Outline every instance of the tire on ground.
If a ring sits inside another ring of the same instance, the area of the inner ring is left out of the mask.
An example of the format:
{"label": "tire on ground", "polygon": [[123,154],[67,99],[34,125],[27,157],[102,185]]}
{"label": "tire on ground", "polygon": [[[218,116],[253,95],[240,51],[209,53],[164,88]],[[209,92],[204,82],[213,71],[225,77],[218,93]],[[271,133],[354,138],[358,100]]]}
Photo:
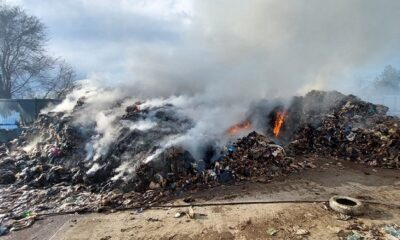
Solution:
{"label": "tire on ground", "polygon": [[364,210],[364,206],[362,202],[357,199],[345,196],[334,196],[329,199],[329,205],[331,209],[337,212],[347,215],[352,215],[354,216],[363,214]]}

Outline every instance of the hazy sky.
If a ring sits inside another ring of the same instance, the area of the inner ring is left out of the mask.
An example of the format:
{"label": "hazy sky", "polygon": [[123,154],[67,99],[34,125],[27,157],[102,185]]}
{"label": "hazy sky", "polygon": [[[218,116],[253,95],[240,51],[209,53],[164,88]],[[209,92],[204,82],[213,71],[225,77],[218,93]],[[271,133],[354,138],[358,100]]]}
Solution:
{"label": "hazy sky", "polygon": [[203,94],[216,99],[222,94],[229,99],[249,96],[253,98],[302,92],[312,88],[355,89],[359,80],[366,76],[370,78],[388,64],[399,67],[400,45],[400,0],[325,0],[296,0],[290,1],[252,0],[99,0],[7,0],[8,3],[20,5],[30,13],[39,17],[48,27],[50,52],[63,57],[72,64],[82,78],[95,73],[111,82],[140,83],[140,91],[166,95],[184,92],[190,94]]}
{"label": "hazy sky", "polygon": [[63,1],[55,0],[6,0],[6,2],[22,6],[30,13],[38,17],[46,24],[50,39],[49,43],[51,52],[64,57],[77,69],[81,76],[96,72],[114,76],[125,75],[128,70],[127,61],[134,48],[139,45],[162,44],[171,45],[178,44],[186,16],[186,6],[175,1],[166,0],[154,1],[148,1],[136,0],[132,1],[116,0],[67,0]]}

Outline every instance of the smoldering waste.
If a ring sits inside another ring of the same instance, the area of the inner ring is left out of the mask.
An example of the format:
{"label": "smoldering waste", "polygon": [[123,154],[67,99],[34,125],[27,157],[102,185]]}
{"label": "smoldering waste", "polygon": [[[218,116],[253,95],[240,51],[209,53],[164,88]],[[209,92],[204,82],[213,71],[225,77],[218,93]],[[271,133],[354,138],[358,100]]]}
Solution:
{"label": "smoldering waste", "polygon": [[[278,140],[281,145],[276,144],[269,125],[270,119],[265,119],[265,132],[254,132],[223,147],[212,144],[206,147],[203,159],[196,159],[187,149],[176,143],[178,139],[195,126],[195,122],[184,114],[179,108],[171,104],[149,104],[145,102],[136,102],[126,106],[119,102],[110,107],[110,111],[104,113],[110,120],[111,131],[104,132],[93,122],[79,121],[79,117],[85,110],[85,98],[78,100],[72,112],[51,112],[40,116],[34,126],[24,131],[19,138],[0,147],[0,182],[1,186],[0,203],[0,218],[1,226],[6,232],[23,228],[33,223],[38,214],[44,213],[98,211],[107,208],[114,208],[137,206],[154,203],[169,196],[178,195],[184,191],[198,189],[250,179],[267,179],[300,171],[307,166],[307,162],[299,162],[297,155],[311,153],[325,153],[374,166],[399,168],[399,153],[400,145],[399,118],[386,116],[386,107],[365,102],[352,95],[347,96],[336,92],[313,91],[303,97],[295,97],[287,112],[288,116]],[[117,115],[113,109],[124,109]],[[267,116],[272,114],[267,112],[258,115]]]}
{"label": "smoldering waste", "polygon": [[[96,211],[106,208],[137,206],[154,203],[163,197],[179,194],[183,191],[237,181],[247,178],[264,177],[269,178],[299,170],[290,166],[292,160],[286,156],[282,147],[275,144],[268,138],[255,132],[233,144],[222,149],[210,147],[212,153],[204,160],[195,159],[190,152],[172,143],[194,126],[194,122],[183,114],[180,109],[170,104],[159,104],[154,105],[138,102],[126,107],[121,115],[117,115],[111,124],[113,132],[106,139],[99,135],[95,125],[81,122],[76,119],[85,109],[85,99],[80,99],[71,113],[55,112],[41,115],[33,127],[28,129],[17,139],[0,147],[0,164],[2,191],[0,195],[1,204],[0,208],[1,224],[7,231],[20,229],[32,224],[37,215],[45,213]],[[102,141],[108,141],[105,147],[101,145]],[[117,105],[110,108],[122,107]]]}
{"label": "smoldering waste", "polygon": [[297,123],[294,128],[294,133],[290,136],[291,142],[288,147],[294,154],[313,152],[323,154],[329,154],[333,156],[376,167],[394,168],[399,169],[400,165],[399,159],[400,155],[400,121],[398,117],[390,116],[386,115],[388,108],[381,105],[377,105],[363,101],[352,95],[347,96],[336,92],[332,92],[312,91],[304,97],[296,98],[293,102],[291,109],[293,117]]}

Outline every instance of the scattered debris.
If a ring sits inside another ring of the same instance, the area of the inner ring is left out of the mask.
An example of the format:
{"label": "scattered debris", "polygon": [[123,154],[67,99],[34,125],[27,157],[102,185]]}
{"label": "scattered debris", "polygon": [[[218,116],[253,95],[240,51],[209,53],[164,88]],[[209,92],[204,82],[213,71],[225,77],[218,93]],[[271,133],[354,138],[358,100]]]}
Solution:
{"label": "scattered debris", "polygon": [[275,235],[280,231],[274,228],[271,228],[267,230],[268,235],[273,236]]}
{"label": "scattered debris", "polygon": [[301,236],[308,235],[310,232],[308,230],[300,228],[299,226],[294,226],[293,229],[294,233],[297,235]]}
{"label": "scattered debris", "polygon": [[185,214],[181,212],[179,212],[175,214],[174,217],[175,218],[179,218]]}
{"label": "scattered debris", "polygon": [[355,220],[355,221],[350,224],[346,229],[346,230],[338,232],[338,235],[339,239],[345,239],[345,240],[349,239],[353,240],[353,239],[357,240],[358,239],[398,239],[385,232],[385,229],[384,231],[386,225],[379,226],[375,225],[367,225],[360,221]]}
{"label": "scattered debris", "polygon": [[32,225],[36,220],[36,215],[32,215],[21,219],[12,221],[11,226],[12,224],[10,231],[17,231],[28,227]]}
{"label": "scattered debris", "polygon": [[342,234],[343,231],[342,228],[333,226],[328,226],[328,230],[329,229],[338,235],[338,236]]}
{"label": "scattered debris", "polygon": [[24,211],[21,215],[22,219],[23,218],[31,217],[33,215],[32,211]]}
{"label": "scattered debris", "polygon": [[188,212],[188,216],[192,219],[196,218],[195,217],[195,213],[193,207],[189,207]]}
{"label": "scattered debris", "polygon": [[243,230],[245,229],[252,224],[252,222],[251,218],[249,218],[241,224],[240,225],[240,229]]}
{"label": "scattered debris", "polygon": [[8,228],[4,227],[5,226],[0,226],[0,236],[6,235],[9,231]]}
{"label": "scattered debris", "polygon": [[105,236],[105,237],[100,238],[100,240],[109,240],[113,237],[109,236]]}
{"label": "scattered debris", "polygon": [[182,200],[186,203],[196,202],[194,201],[196,200],[192,197],[187,197]]}
{"label": "scattered debris", "polygon": [[349,215],[344,214],[340,213],[339,214],[337,218],[338,219],[343,221],[347,221],[351,219],[352,217]]}
{"label": "scattered debris", "polygon": [[346,240],[361,240],[362,238],[362,237],[357,231],[353,230],[346,238]]}
{"label": "scattered debris", "polygon": [[398,226],[393,224],[391,225],[386,225],[381,228],[385,231],[385,233],[390,235],[395,238],[400,239],[400,226]]}
{"label": "scattered debris", "polygon": [[157,218],[150,217],[146,219],[146,221],[151,222],[156,222],[161,221],[161,220]]}

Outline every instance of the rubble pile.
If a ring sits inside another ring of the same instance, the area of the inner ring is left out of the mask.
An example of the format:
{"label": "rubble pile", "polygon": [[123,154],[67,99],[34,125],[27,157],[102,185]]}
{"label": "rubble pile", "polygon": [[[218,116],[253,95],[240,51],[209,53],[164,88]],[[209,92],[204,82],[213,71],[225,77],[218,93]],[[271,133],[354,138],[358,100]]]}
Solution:
{"label": "rubble pile", "polygon": [[154,203],[165,197],[179,195],[185,191],[193,190],[245,180],[268,180],[274,177],[300,171],[309,165],[289,156],[287,152],[292,156],[305,153],[329,154],[374,166],[399,168],[400,134],[398,118],[386,116],[386,107],[365,102],[352,95],[347,96],[336,92],[312,91],[304,97],[296,97],[287,112],[287,118],[278,139],[281,144],[290,139],[288,145],[283,147],[277,144],[267,136],[254,132],[226,146],[212,146],[206,149],[205,159],[197,159],[186,149],[176,141],[195,126],[195,121],[189,118],[173,105],[165,102],[159,103],[137,102],[126,104],[119,102],[113,105],[100,116],[104,121],[100,124],[94,121],[82,121],[81,116],[89,112],[85,98],[80,98],[71,112],[51,112],[41,115],[32,128],[26,129],[19,138],[0,146],[0,219],[1,227],[7,230],[16,230],[31,225],[38,214],[47,213],[97,211],[106,208],[128,207]]}
{"label": "rubble pile", "polygon": [[[23,226],[27,226],[35,219],[34,214],[43,214],[73,211],[95,211],[105,207],[125,207],[157,201],[163,195],[158,191],[154,191],[138,193],[130,190],[136,190],[127,183],[136,182],[134,171],[137,166],[151,156],[156,156],[163,148],[163,140],[183,133],[193,125],[191,120],[181,115],[179,111],[169,104],[144,107],[139,111],[136,104],[125,109],[121,115],[114,114],[112,142],[108,148],[103,148],[99,157],[94,156],[95,146],[103,136],[96,132],[96,127],[93,123],[81,122],[77,121],[77,117],[86,111],[84,99],[80,99],[74,108],[72,112],[53,112],[42,114],[32,127],[25,130],[19,138],[0,146],[0,177],[1,193],[0,218],[1,226],[8,230],[18,230],[19,219],[24,221]],[[32,212],[28,222],[25,217],[20,217],[27,211]]]}
{"label": "rubble pile", "polygon": [[[127,207],[139,204],[148,204],[168,196],[182,193],[184,191],[214,186],[223,183],[228,183],[247,178],[265,177],[269,178],[290,172],[291,161],[286,157],[283,148],[275,144],[266,137],[254,132],[223,151],[214,145],[212,159],[195,159],[190,152],[179,146],[170,143],[193,127],[194,123],[171,104],[149,104],[137,102],[126,107],[117,115],[112,108],[121,108],[121,103],[116,103],[106,114],[112,115],[112,131],[100,134],[95,123],[79,121],[79,117],[85,110],[86,99],[80,99],[71,112],[51,112],[41,115],[32,128],[26,129],[19,138],[0,146],[0,184],[2,184],[0,214],[2,225],[9,230],[16,230],[22,226],[28,226],[35,218],[36,214],[43,214],[76,211],[97,211],[105,207]],[[98,144],[105,140],[103,135],[107,136],[108,146],[100,148]],[[25,216],[27,211],[33,214]]]}
{"label": "rubble pile", "polygon": [[[122,126],[115,138],[106,152],[97,160],[95,164],[86,176],[86,182],[91,185],[97,184],[97,189],[104,189],[105,187],[109,189],[121,188],[126,191],[137,190],[142,186],[134,183],[141,180],[135,173],[142,163],[151,161],[156,158],[166,150],[163,141],[167,141],[184,133],[193,126],[193,122],[186,117],[181,115],[172,105],[165,105],[156,107],[149,109],[138,110],[138,107],[128,107],[125,114],[121,118]],[[163,164],[159,167],[166,167]],[[141,123],[144,127],[140,127]]]}
{"label": "rubble pile", "polygon": [[389,168],[400,168],[399,158],[400,154],[400,118],[386,115],[388,108],[384,106],[365,102],[352,95],[346,96],[337,92],[330,92],[312,91],[303,98],[299,100],[302,104],[297,105],[297,111],[302,112],[299,123],[292,137],[288,148],[296,154],[313,152],[323,154],[328,154],[368,165]]}
{"label": "rubble pile", "polygon": [[225,171],[232,172],[235,179],[240,179],[264,177],[268,179],[277,176],[297,171],[306,166],[301,163],[294,163],[293,158],[287,157],[283,147],[276,144],[267,137],[252,131],[248,136],[239,139],[234,145],[228,147],[228,154],[224,156],[221,162],[217,162],[218,166],[218,171],[224,173]]}
{"label": "rubble pile", "polygon": [[141,161],[154,154],[161,148],[163,139],[183,133],[193,125],[190,120],[179,115],[172,105],[159,106],[138,111],[133,111],[129,106],[125,113],[115,121],[115,135],[114,139],[101,155],[95,158],[93,147],[100,135],[95,132],[95,126],[76,123],[75,118],[84,103],[79,101],[72,114],[56,113],[42,114],[33,127],[23,132],[19,138],[1,147],[0,169],[1,173],[0,182],[6,184],[14,183],[18,185],[27,184],[31,187],[47,187],[62,182],[67,182],[73,184],[78,184],[82,183],[91,186],[96,192],[106,187],[109,189],[116,188],[115,181],[130,174],[136,163]]}
{"label": "rubble pile", "polygon": [[51,115],[42,115],[36,123],[34,128],[27,129],[21,134],[20,138],[13,141],[8,144],[3,146],[4,151],[9,153],[0,160],[0,166],[6,164],[11,168],[15,177],[12,183],[16,182],[17,185],[27,184],[32,187],[44,187],[63,182],[67,182],[78,183],[82,182],[82,162],[75,159],[85,159],[85,153],[82,147],[88,138],[88,134],[84,129],[72,125],[70,117],[63,117],[62,114],[53,114]]}
{"label": "rubble pile", "polygon": [[287,157],[283,147],[277,145],[267,137],[252,131],[248,136],[239,139],[238,141],[222,150],[221,156],[215,161],[207,164],[202,161],[196,161],[189,152],[181,148],[176,147],[172,147],[163,152],[158,158],[153,161],[146,163],[140,165],[136,170],[137,177],[135,178],[136,190],[157,189],[165,188],[175,192],[184,191],[207,187],[211,187],[220,184],[237,182],[237,181],[263,178],[268,180],[274,177],[296,172],[308,166],[301,162],[295,163],[292,158]]}

